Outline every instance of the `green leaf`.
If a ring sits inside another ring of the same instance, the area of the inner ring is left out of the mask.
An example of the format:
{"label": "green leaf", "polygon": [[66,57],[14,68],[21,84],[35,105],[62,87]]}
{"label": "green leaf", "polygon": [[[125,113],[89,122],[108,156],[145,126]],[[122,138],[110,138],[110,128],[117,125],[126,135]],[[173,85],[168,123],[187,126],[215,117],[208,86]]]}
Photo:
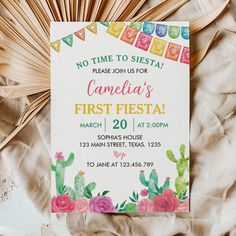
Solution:
{"label": "green leaf", "polygon": [[119,205],[118,202],[115,207],[115,209],[118,209]]}
{"label": "green leaf", "polygon": [[88,193],[86,193],[85,196],[86,198],[91,199],[93,197]]}
{"label": "green leaf", "polygon": [[128,198],[133,202],[136,203],[136,201],[131,197]]}
{"label": "green leaf", "polygon": [[96,183],[94,182],[89,183],[87,186],[84,187],[90,190],[91,191],[95,189],[96,185]]}
{"label": "green leaf", "polygon": [[85,188],[85,194],[84,192],[85,197],[86,197],[90,199],[92,198],[92,192],[89,190],[91,189]]}
{"label": "green leaf", "polygon": [[58,188],[58,191],[60,195],[64,193],[62,193],[62,188]]}
{"label": "green leaf", "polygon": [[104,196],[108,193],[110,192],[106,190],[107,191],[103,191],[102,196]]}
{"label": "green leaf", "polygon": [[158,188],[157,184],[154,184],[155,189],[158,195],[160,193],[160,189]]}
{"label": "green leaf", "polygon": [[183,197],[186,197],[187,193],[187,189],[186,189],[183,194]]}
{"label": "green leaf", "polygon": [[132,195],[135,200],[136,198],[136,196],[134,190],[132,194]]}
{"label": "green leaf", "polygon": [[51,171],[56,171],[56,166],[52,164],[51,165]]}
{"label": "green leaf", "polygon": [[126,199],[120,206],[120,208],[124,208],[126,201]]}
{"label": "green leaf", "polygon": [[59,188],[59,191],[60,195],[65,194],[67,190],[67,186],[65,184],[63,187]]}
{"label": "green leaf", "polygon": [[162,194],[163,190],[163,188],[161,186],[160,188],[159,191],[160,189],[160,194]]}
{"label": "green leaf", "polygon": [[124,212],[125,211],[124,207],[123,209],[119,209],[118,212]]}
{"label": "green leaf", "polygon": [[100,196],[100,192],[96,195],[99,196]]}

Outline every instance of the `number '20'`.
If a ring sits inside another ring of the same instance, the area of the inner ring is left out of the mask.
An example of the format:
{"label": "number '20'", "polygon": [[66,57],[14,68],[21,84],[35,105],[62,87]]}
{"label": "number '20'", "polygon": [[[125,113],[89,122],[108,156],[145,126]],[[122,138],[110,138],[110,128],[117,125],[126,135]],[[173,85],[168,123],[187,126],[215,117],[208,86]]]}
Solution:
{"label": "number '20'", "polygon": [[113,129],[126,129],[127,127],[127,120],[123,119],[122,120],[114,119],[113,122]]}

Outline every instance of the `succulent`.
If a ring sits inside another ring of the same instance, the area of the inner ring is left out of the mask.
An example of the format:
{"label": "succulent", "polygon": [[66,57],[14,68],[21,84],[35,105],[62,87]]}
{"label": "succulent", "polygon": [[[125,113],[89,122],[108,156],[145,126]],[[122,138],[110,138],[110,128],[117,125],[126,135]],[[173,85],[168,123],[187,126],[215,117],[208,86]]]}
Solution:
{"label": "succulent", "polygon": [[128,203],[125,205],[125,209],[124,207],[125,212],[136,212],[136,204],[134,203]]}

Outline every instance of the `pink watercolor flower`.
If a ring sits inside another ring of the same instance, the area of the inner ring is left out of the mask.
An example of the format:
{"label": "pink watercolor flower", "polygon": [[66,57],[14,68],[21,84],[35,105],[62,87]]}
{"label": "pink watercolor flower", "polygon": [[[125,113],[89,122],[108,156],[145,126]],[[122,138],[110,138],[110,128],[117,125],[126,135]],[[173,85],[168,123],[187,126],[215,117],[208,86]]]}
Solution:
{"label": "pink watercolor flower", "polygon": [[155,196],[153,201],[154,205],[154,211],[157,212],[174,212],[178,207],[180,203],[178,199],[174,197],[174,192],[171,190],[164,190],[162,194],[160,195]]}
{"label": "pink watercolor flower", "polygon": [[88,211],[89,203],[89,201],[85,198],[79,198],[75,201],[75,205],[74,212],[84,212]]}
{"label": "pink watercolor flower", "polygon": [[112,202],[111,198],[104,196],[98,196],[93,198],[92,198],[89,203],[89,207],[91,212],[114,212],[115,210],[115,209]]}
{"label": "pink watercolor flower", "polygon": [[56,152],[55,157],[57,160],[61,160],[65,157],[64,156],[63,152],[59,151],[61,152]]}
{"label": "pink watercolor flower", "polygon": [[154,208],[153,201],[147,198],[140,200],[137,205],[138,211],[141,212],[153,212]]}
{"label": "pink watercolor flower", "polygon": [[147,196],[149,192],[148,189],[143,189],[142,191],[141,189],[140,195],[143,196]]}
{"label": "pink watercolor flower", "polygon": [[180,204],[176,211],[179,212],[189,212],[189,198],[187,198],[181,203]]}
{"label": "pink watercolor flower", "polygon": [[51,201],[51,208],[52,212],[72,212],[75,206],[75,204],[74,200],[71,200],[69,196],[70,195],[64,194],[56,197],[54,196]]}

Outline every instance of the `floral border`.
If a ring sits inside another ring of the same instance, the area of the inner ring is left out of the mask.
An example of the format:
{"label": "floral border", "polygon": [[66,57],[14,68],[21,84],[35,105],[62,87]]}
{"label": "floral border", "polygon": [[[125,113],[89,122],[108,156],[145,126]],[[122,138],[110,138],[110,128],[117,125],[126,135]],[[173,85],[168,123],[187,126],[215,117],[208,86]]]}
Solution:
{"label": "floral border", "polygon": [[51,212],[97,212],[101,213],[122,212],[189,212],[189,199],[187,194],[189,183],[184,176],[185,172],[188,171],[189,161],[189,157],[185,157],[185,145],[180,145],[180,159],[176,158],[174,154],[171,150],[166,150],[166,156],[170,161],[175,163],[178,175],[175,180],[175,191],[170,188],[170,177],[167,176],[162,186],[159,186],[158,175],[155,169],[150,172],[148,180],[143,170],[140,171],[139,176],[140,183],[145,187],[137,194],[134,190],[129,198],[121,203],[114,205],[112,200],[109,196],[110,190],[105,190],[94,195],[93,191],[96,187],[96,183],[92,182],[88,184],[85,184],[85,174],[82,170],[74,177],[74,188],[64,185],[65,168],[73,164],[74,158],[74,153],[70,154],[67,160],[64,159],[64,154],[61,152],[57,152],[55,156],[56,160],[57,160],[55,165],[51,164],[51,170],[55,172],[56,190],[57,195],[52,197],[51,202]]}

